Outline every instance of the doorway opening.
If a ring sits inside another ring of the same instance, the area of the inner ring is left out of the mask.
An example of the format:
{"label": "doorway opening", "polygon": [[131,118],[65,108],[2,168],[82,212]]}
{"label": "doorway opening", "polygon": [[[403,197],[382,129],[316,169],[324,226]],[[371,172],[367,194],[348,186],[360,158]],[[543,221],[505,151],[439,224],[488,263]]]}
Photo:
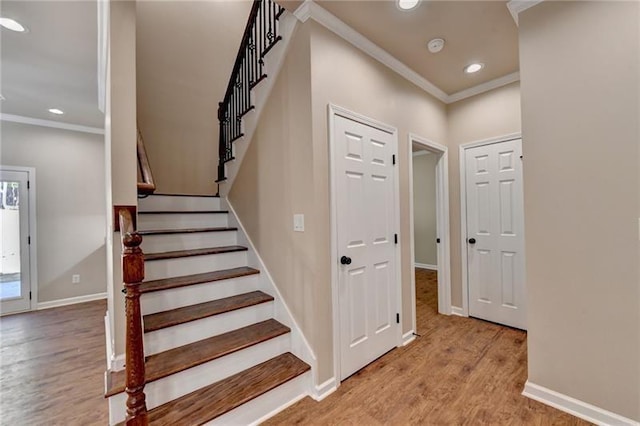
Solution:
{"label": "doorway opening", "polygon": [[0,250],[1,254],[0,267],[0,314],[3,315],[31,310],[35,306],[33,302],[35,291],[32,287],[35,282],[35,209],[35,170],[31,168],[0,166]]}
{"label": "doorway opening", "polygon": [[410,133],[408,154],[410,195],[409,199],[411,248],[412,276],[412,304],[413,329],[417,333],[416,302],[416,273],[420,273],[420,284],[437,282],[438,314],[451,315],[450,268],[449,207],[448,178],[448,158],[447,147]]}

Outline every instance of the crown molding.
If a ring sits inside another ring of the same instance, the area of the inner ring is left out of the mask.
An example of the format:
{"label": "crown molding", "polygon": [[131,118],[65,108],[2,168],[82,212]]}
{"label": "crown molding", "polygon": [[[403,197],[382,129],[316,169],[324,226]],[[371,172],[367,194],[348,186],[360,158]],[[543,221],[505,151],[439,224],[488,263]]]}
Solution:
{"label": "crown molding", "polygon": [[303,4],[297,8],[294,14],[300,21],[305,22],[309,19],[312,19],[380,62],[441,101],[446,103],[448,95],[432,83],[421,76],[396,58],[380,47],[355,30],[312,0],[306,0]]}
{"label": "crown molding", "polygon": [[[411,69],[399,60],[358,32],[312,0],[305,0],[293,13],[296,18],[303,23],[310,19],[320,24],[403,77],[444,103],[449,104],[478,94],[483,93],[519,80],[519,71],[478,85],[453,94],[449,95],[432,83]],[[537,3],[543,0],[512,0],[527,3]]]}
{"label": "crown molding", "polygon": [[16,115],[0,113],[0,121],[14,122],[17,123],[33,125],[45,127],[61,129],[87,133],[104,135],[104,129],[101,128],[91,127],[62,122],[40,119]]}
{"label": "crown molding", "polygon": [[545,0],[510,0],[506,5],[509,11],[517,26],[519,25],[519,21],[518,17],[520,13],[540,3]]}
{"label": "crown molding", "polygon": [[488,91],[516,82],[520,80],[520,75],[518,71],[478,85],[453,94],[447,97],[447,104],[453,103]]}

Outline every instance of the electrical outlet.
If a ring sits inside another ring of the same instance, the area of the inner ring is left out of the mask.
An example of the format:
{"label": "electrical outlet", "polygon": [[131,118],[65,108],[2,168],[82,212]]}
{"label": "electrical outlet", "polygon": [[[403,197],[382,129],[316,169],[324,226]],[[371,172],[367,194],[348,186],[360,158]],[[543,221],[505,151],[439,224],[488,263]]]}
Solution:
{"label": "electrical outlet", "polygon": [[80,282],[80,276],[79,274],[75,274],[73,275],[72,276],[72,284],[79,284]]}
{"label": "electrical outlet", "polygon": [[294,214],[294,231],[300,232],[304,232],[304,215],[302,214]]}

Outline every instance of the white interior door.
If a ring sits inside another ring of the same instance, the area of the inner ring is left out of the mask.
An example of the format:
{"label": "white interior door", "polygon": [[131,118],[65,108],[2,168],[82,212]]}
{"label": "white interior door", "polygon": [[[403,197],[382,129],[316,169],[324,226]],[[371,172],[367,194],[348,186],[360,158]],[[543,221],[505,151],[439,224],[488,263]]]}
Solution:
{"label": "white interior door", "polygon": [[395,176],[392,158],[397,148],[396,136],[375,128],[336,115],[335,121],[334,150],[337,214],[337,239],[339,270],[340,363],[340,379],[344,379],[368,364],[397,345],[398,332],[396,295],[399,284],[396,277],[395,218]]}
{"label": "white interior door", "polygon": [[29,221],[28,172],[0,170],[0,250],[2,257],[0,264],[0,314],[29,310],[31,306],[30,293],[30,265],[28,240],[29,236]]}
{"label": "white interior door", "polygon": [[469,303],[469,315],[475,317],[526,330],[526,309],[524,271],[524,229],[522,163],[521,158],[522,148],[521,139],[509,141],[465,149],[466,177],[467,236],[467,248]]}

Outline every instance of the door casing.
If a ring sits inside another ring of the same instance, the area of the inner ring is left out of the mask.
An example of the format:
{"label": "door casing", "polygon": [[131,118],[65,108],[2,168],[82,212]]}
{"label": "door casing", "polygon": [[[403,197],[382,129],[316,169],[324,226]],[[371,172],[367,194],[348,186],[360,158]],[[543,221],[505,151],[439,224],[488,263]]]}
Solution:
{"label": "door casing", "polygon": [[0,165],[0,170],[10,172],[27,172],[29,184],[28,197],[29,207],[28,211],[29,231],[30,243],[28,248],[29,254],[30,292],[31,292],[30,308],[28,310],[32,311],[37,309],[38,303],[37,253],[36,212],[36,170],[32,167],[10,166]]}
{"label": "door casing", "polygon": [[469,291],[468,272],[467,239],[467,205],[466,200],[467,196],[466,179],[466,150],[472,148],[514,140],[522,138],[522,134],[518,132],[497,137],[463,144],[459,146],[460,189],[460,222],[461,226],[460,241],[461,263],[462,295],[462,307],[460,315],[469,317]]}
{"label": "door casing", "polygon": [[[447,147],[431,141],[414,134],[409,134],[408,140],[409,184],[410,233],[411,243],[411,257],[412,271],[415,271],[415,256],[413,196],[413,166],[412,147],[414,143],[435,154],[440,156],[436,166],[436,211],[437,233],[440,242],[437,249],[438,259],[438,313],[446,315],[451,315],[450,255],[449,195],[448,174],[448,151]],[[415,273],[412,273],[412,285],[411,290],[413,326],[413,330],[416,331],[416,302]],[[405,339],[405,344],[411,340]]]}
{"label": "door casing", "polygon": [[[336,105],[328,104],[328,120],[330,192],[331,238],[331,266],[332,304],[333,336],[333,358],[335,386],[339,388],[341,375],[340,354],[340,332],[339,277],[339,268],[338,264],[339,254],[337,235],[337,192],[336,165],[333,157],[336,151],[335,122],[335,117],[339,116],[383,131],[392,134],[398,149],[398,132],[396,128]],[[400,313],[400,323],[397,328],[397,347],[402,345],[402,308],[401,252],[400,219],[399,184],[399,157],[396,151],[396,166],[393,171],[395,182],[394,194],[395,216],[395,228],[398,235],[398,242],[395,246],[396,278],[396,312]]]}

